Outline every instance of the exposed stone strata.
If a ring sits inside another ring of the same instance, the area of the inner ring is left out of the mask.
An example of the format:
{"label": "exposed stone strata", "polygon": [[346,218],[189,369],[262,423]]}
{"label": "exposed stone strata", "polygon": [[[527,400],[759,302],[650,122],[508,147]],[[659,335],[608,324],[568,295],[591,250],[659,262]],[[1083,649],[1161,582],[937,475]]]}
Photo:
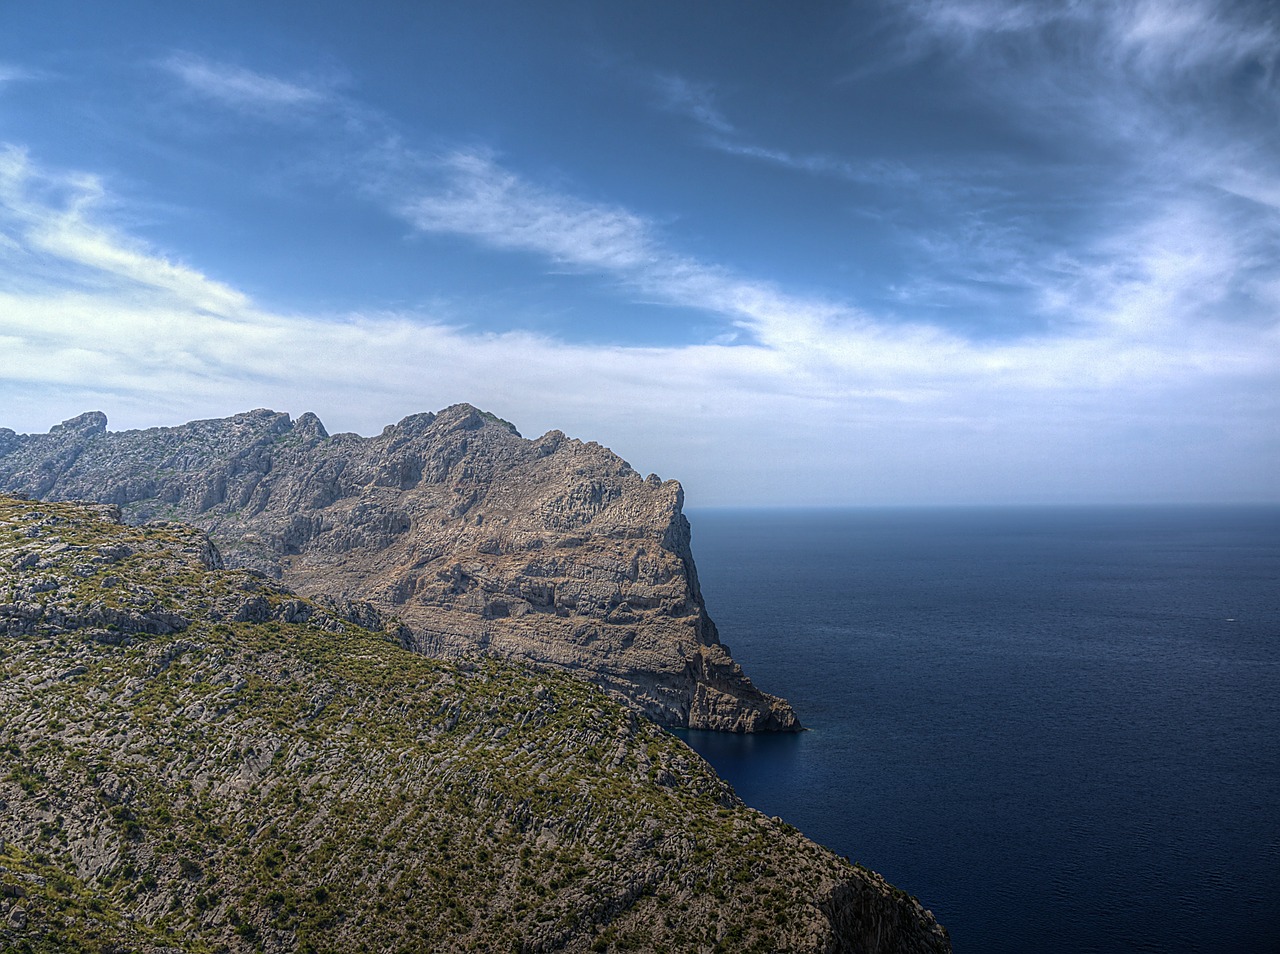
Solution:
{"label": "exposed stone strata", "polygon": [[0,488],[58,500],[92,500],[118,505],[129,522],[183,518],[209,531],[230,566],[257,569],[305,593],[368,600],[405,620],[415,649],[437,657],[482,652],[564,669],[588,678],[662,724],[747,732],[799,729],[799,721],[787,702],[757,690],[729,655],[703,605],[679,483],[641,476],[608,449],[551,432],[534,441],[522,439],[512,426],[466,404],[408,417],[369,440],[353,434],[328,435],[318,418],[258,410],[223,419],[141,431],[107,432],[105,416],[95,411],[62,423],[46,435],[0,434]]}

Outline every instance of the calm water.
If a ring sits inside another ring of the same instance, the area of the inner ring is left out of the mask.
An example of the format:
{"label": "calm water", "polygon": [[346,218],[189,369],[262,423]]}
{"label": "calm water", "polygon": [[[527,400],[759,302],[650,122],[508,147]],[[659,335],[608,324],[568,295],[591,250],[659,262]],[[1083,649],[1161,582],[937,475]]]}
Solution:
{"label": "calm water", "polygon": [[873,868],[920,898],[951,931],[956,952],[1280,951],[1280,508],[694,511],[690,516],[704,596],[724,640],[759,686],[790,699],[811,731],[791,738],[685,734],[752,806],[785,818],[827,846]]}

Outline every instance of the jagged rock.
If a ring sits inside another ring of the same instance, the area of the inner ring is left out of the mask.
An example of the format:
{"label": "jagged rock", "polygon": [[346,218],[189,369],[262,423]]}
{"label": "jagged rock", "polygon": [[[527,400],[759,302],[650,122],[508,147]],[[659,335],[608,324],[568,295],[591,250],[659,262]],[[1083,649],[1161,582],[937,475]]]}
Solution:
{"label": "jagged rock", "polygon": [[118,506],[130,523],[181,518],[208,530],[227,566],[255,568],[305,594],[364,600],[395,614],[411,629],[410,645],[429,656],[456,656],[477,651],[571,671],[592,681],[664,725],[748,732],[801,728],[789,704],[758,690],[730,657],[703,605],[679,483],[642,477],[609,449],[555,432],[525,441],[511,425],[464,403],[438,412],[413,415],[368,440],[353,434],[330,435],[310,412],[294,422],[285,414],[263,409],[177,427],[110,433],[101,412],[83,414],[41,435],[0,434],[0,488],[52,500],[91,500]]}

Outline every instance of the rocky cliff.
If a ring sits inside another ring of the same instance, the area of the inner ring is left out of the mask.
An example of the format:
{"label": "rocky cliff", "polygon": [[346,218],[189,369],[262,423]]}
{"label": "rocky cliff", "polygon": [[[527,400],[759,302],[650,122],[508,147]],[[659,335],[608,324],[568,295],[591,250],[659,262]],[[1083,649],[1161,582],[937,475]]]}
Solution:
{"label": "rocky cliff", "polygon": [[110,433],[104,414],[92,412],[54,427],[48,435],[22,435],[0,428],[0,489],[52,500],[85,500],[117,504],[131,523],[161,519],[186,520],[208,531],[230,566],[259,569],[300,592],[366,600],[399,616],[411,629],[414,649],[441,658],[480,652],[567,670],[584,677],[664,725],[749,732],[799,729],[798,719],[787,702],[757,690],[730,656],[703,606],[679,483],[641,476],[609,449],[555,432],[527,441],[509,424],[466,404],[406,418],[374,438],[328,433],[313,414],[297,419],[267,409],[174,427]]}
{"label": "rocky cliff", "polygon": [[620,951],[948,952],[947,933],[909,896],[741,803],[707,765],[677,739],[579,679],[506,661],[431,660],[402,647],[412,634],[365,604],[303,599],[257,574],[225,569],[204,534],[177,524],[122,525],[114,508],[0,498],[0,950],[161,952]]}

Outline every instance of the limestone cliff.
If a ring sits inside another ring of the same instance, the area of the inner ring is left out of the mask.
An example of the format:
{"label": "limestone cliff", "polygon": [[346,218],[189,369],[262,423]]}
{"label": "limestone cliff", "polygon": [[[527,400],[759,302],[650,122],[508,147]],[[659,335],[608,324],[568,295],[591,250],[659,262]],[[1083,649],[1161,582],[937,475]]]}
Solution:
{"label": "limestone cliff", "polygon": [[946,954],[948,935],[914,899],[742,803],[700,758],[675,738],[579,679],[503,660],[451,661],[424,658],[402,648],[408,633],[366,605],[306,600],[253,573],[224,569],[204,534],[176,523],[123,526],[112,508],[0,498],[0,951],[136,951],[163,954],[440,951],[742,951]]}
{"label": "limestone cliff", "polygon": [[104,414],[86,413],[37,436],[0,429],[0,488],[52,500],[87,500],[117,504],[132,523],[168,518],[189,521],[209,531],[230,566],[258,569],[304,593],[368,600],[406,621],[416,650],[439,658],[481,652],[570,671],[585,677],[664,725],[737,731],[797,730],[800,722],[787,702],[757,690],[730,656],[703,606],[679,483],[641,476],[606,447],[571,439],[557,431],[526,441],[507,423],[465,404],[406,418],[374,438],[327,434],[318,418],[258,410],[223,419],[139,431],[109,432]]}

